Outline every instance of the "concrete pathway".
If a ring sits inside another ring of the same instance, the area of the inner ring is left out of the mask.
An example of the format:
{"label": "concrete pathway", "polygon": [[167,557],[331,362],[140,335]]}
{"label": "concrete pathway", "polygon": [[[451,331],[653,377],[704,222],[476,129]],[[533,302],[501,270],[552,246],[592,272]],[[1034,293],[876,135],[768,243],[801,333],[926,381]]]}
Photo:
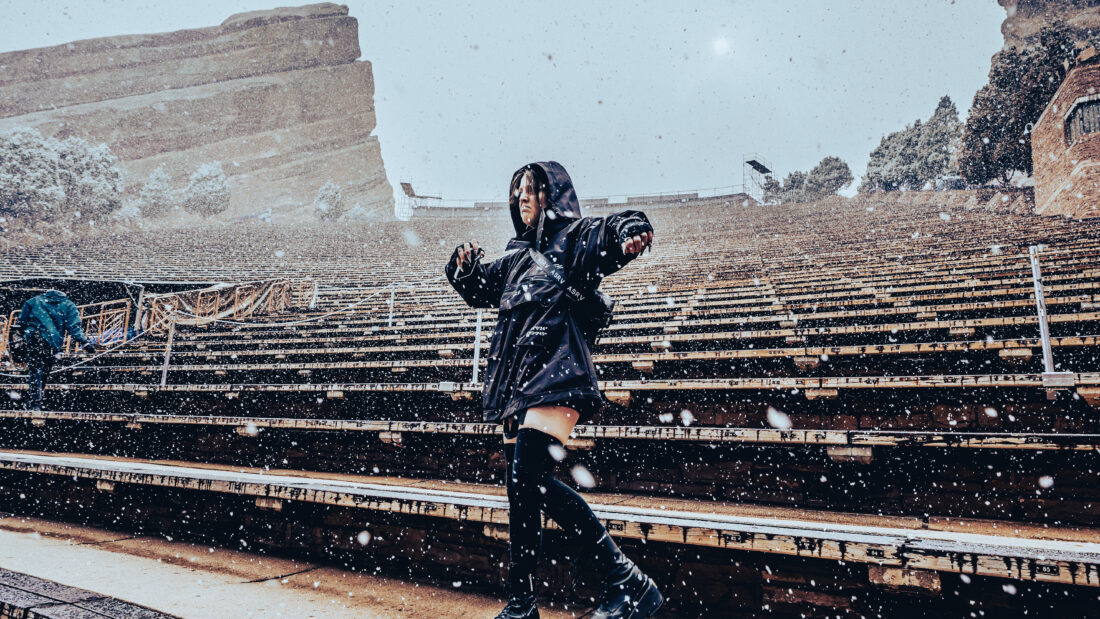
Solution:
{"label": "concrete pathway", "polygon": [[[484,595],[351,572],[327,566],[124,533],[0,514],[0,567],[137,604],[183,618],[229,617],[360,618],[410,617],[455,618],[494,617],[503,602]],[[542,607],[542,617],[562,619],[576,615]]]}

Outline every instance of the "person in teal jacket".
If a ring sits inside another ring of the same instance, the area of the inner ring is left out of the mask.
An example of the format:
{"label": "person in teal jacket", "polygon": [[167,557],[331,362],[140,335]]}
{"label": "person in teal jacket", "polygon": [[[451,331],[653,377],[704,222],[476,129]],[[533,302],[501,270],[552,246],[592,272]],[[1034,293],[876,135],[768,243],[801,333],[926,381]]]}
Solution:
{"label": "person in teal jacket", "polygon": [[22,306],[17,324],[23,331],[28,363],[28,410],[41,410],[44,389],[55,360],[61,355],[66,334],[82,344],[86,351],[94,353],[96,348],[83,332],[78,308],[63,292],[51,290],[26,301]]}

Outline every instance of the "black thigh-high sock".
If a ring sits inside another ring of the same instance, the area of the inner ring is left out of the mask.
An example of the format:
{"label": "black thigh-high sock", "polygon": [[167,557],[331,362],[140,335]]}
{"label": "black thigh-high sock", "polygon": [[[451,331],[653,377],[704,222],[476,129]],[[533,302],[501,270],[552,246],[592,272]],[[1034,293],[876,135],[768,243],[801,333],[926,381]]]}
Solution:
{"label": "black thigh-high sock", "polygon": [[[533,428],[521,428],[515,446],[506,446],[506,461],[515,462],[508,474],[511,552],[512,562],[517,563],[517,558],[532,557],[537,565],[538,547],[541,542],[541,520],[538,512],[543,511],[561,527],[566,534],[574,538],[586,548],[593,546],[606,534],[606,529],[581,496],[571,488],[555,478],[553,472],[556,461],[550,449],[556,447],[564,455],[564,449],[560,441],[549,435]],[[538,533],[530,535],[532,528],[528,523],[534,520]],[[519,563],[525,569],[535,570],[526,563]],[[512,447],[513,457],[508,457],[509,447]],[[537,504],[533,509],[526,506]]]}
{"label": "black thigh-high sock", "polygon": [[507,589],[510,597],[521,597],[534,594],[534,572],[530,562],[517,561],[525,551],[525,546],[530,544],[521,532],[517,541],[517,533],[527,529],[527,523],[517,495],[514,473],[514,464],[516,449],[516,443],[504,444],[505,460],[506,464],[505,479],[509,508],[509,547],[510,555],[507,582]]}
{"label": "black thigh-high sock", "polygon": [[579,541],[582,545],[587,546],[593,544],[606,534],[606,530],[603,524],[593,512],[583,497],[571,488],[557,479],[553,479],[549,484],[543,508],[547,515],[559,525],[565,532]]}
{"label": "black thigh-high sock", "polygon": [[558,442],[544,433],[525,428],[519,430],[516,443],[505,447],[506,459],[510,462],[506,480],[509,502],[509,522],[510,560],[508,582],[510,596],[521,596],[534,592],[534,579],[541,549],[542,535],[542,506],[547,483],[554,461],[548,450],[547,440]]}

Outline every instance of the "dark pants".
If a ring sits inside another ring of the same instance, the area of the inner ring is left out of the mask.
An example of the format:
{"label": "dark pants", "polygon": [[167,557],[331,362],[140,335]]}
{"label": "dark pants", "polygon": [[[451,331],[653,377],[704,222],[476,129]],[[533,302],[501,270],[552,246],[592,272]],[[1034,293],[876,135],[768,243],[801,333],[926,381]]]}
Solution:
{"label": "dark pants", "polygon": [[55,360],[55,353],[47,341],[38,334],[34,334],[26,341],[27,351],[28,377],[28,394],[27,409],[40,409],[42,405],[43,393]]}

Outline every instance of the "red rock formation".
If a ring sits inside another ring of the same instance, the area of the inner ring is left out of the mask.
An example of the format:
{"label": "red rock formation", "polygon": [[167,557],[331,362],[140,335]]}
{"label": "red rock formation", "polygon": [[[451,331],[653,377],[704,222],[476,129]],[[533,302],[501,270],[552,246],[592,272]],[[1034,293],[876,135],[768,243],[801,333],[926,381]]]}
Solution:
{"label": "red rock formation", "polygon": [[377,138],[371,135],[376,125],[373,100],[374,83],[369,62],[359,61],[357,22],[344,6],[329,3],[236,14],[215,27],[158,34],[110,37],[0,54],[0,131],[19,125],[37,127],[44,135],[85,137],[90,141],[107,143],[121,160],[128,193],[133,195],[154,168],[163,164],[178,189],[201,163],[221,161],[233,190],[229,215],[240,215],[272,207],[276,213],[311,203],[318,188],[329,180],[341,186],[345,202],[392,215],[392,190],[386,177]]}
{"label": "red rock formation", "polygon": [[1042,27],[1056,20],[1064,21],[1079,41],[1094,40],[1100,33],[1100,4],[1094,0],[998,0],[999,4],[1006,9],[1006,18],[1001,27],[1001,31],[1005,39],[1005,46],[1026,47],[1036,40]]}

